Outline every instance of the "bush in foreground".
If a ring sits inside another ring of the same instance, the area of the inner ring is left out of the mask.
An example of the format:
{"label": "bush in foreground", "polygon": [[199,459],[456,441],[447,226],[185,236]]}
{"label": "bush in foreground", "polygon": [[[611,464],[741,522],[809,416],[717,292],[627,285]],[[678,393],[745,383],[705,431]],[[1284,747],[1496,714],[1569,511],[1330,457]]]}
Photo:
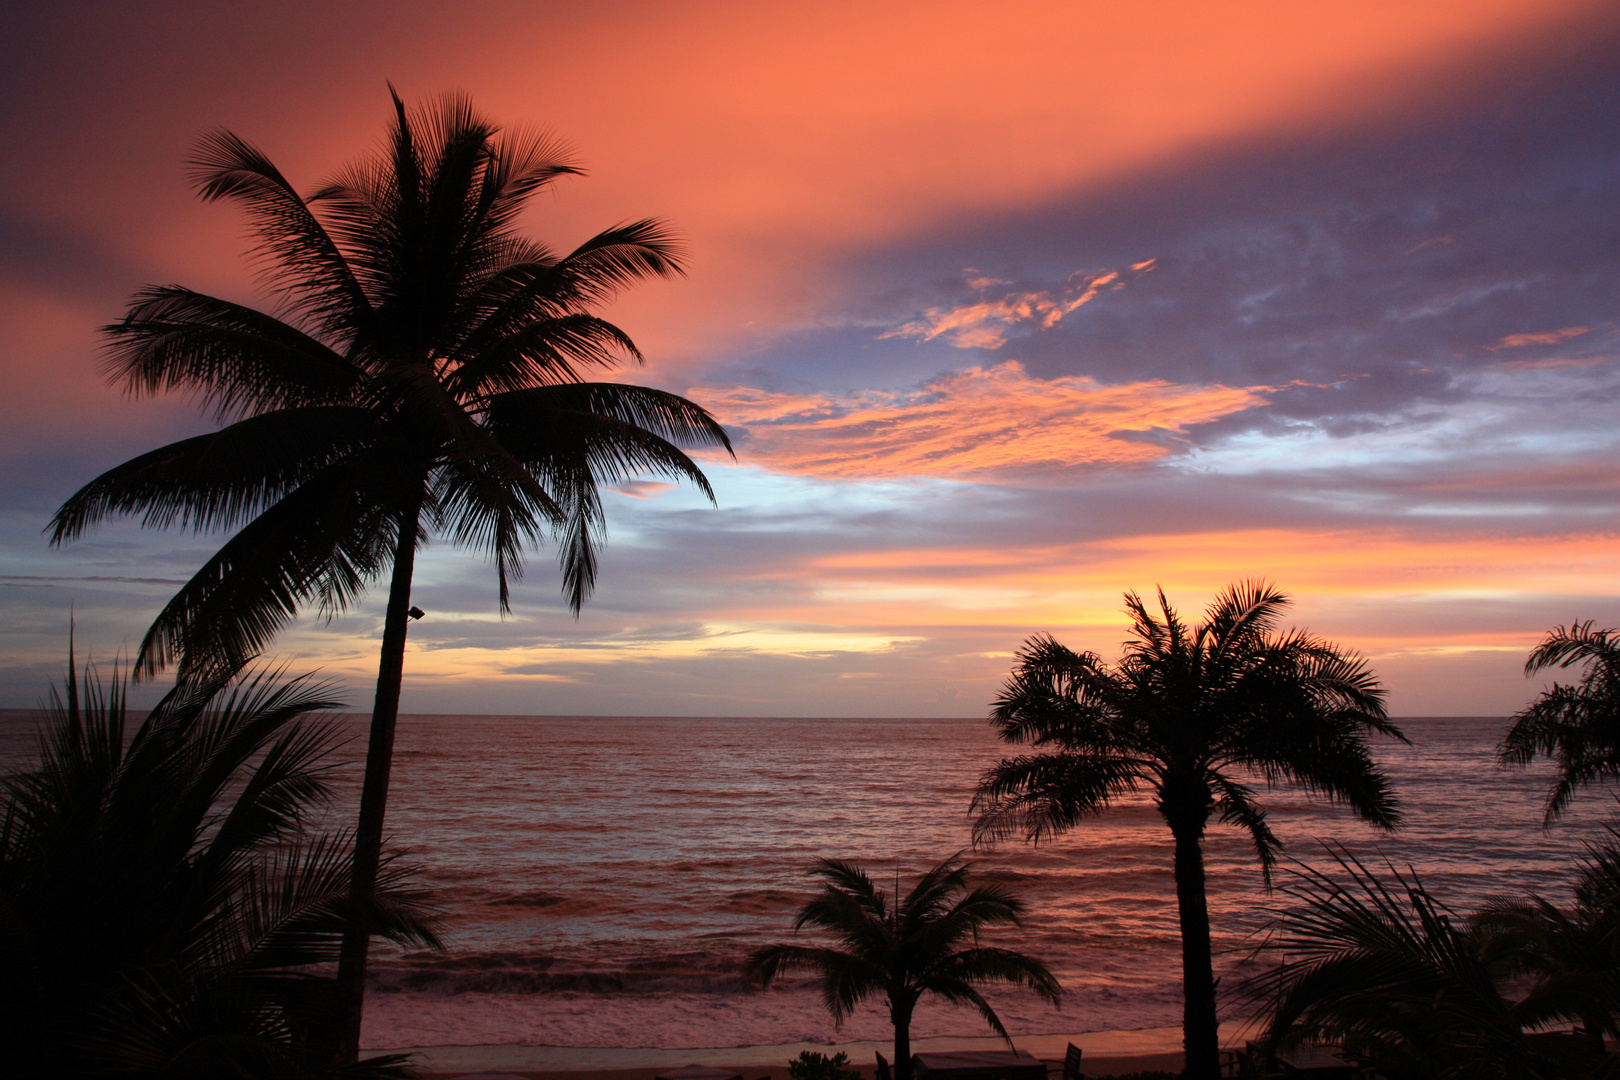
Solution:
{"label": "bush in foreground", "polygon": [[[91,669],[80,686],[70,658],[65,692],[55,692],[41,730],[37,764],[0,782],[0,976],[11,1004],[0,1012],[0,1041],[8,1055],[8,1077],[315,1077],[331,1073],[333,984],[315,973],[335,960],[344,929],[358,926],[401,943],[434,946],[433,911],[395,865],[369,903],[351,898],[349,837],[316,834],[310,820],[328,799],[327,760],[339,735],[333,724],[306,715],[337,705],[306,679],[283,679],[277,672],[221,673],[182,683],[129,731],[125,686],[117,675],[104,687]],[[400,1062],[375,1060],[357,1071],[398,1074]]]}

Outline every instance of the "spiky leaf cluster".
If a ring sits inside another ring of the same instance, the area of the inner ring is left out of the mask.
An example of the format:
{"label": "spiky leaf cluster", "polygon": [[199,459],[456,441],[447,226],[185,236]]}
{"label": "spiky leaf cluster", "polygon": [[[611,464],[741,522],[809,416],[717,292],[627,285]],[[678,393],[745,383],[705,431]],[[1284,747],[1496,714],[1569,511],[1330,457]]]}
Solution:
{"label": "spiky leaf cluster", "polygon": [[268,670],[239,676],[224,671],[176,687],[136,724],[129,720],[125,690],[117,676],[105,687],[90,672],[80,684],[71,665],[42,729],[38,762],[0,785],[0,980],[7,988],[8,1007],[0,1012],[0,1040],[17,1077],[122,1076],[236,1076],[274,1078],[324,1075],[332,1049],[321,1028],[332,1007],[332,984],[314,974],[336,959],[343,929],[358,926],[401,943],[435,945],[433,908],[397,863],[387,868],[376,891],[363,902],[351,896],[351,853],[347,834],[322,835],[315,827],[329,796],[329,755],[340,735],[333,723],[306,715],[336,705],[318,685]]}
{"label": "spiky leaf cluster", "polygon": [[262,151],[228,131],[204,138],[191,165],[202,198],[232,201],[248,214],[262,278],[280,302],[273,314],[169,284],[137,293],[122,320],[106,327],[108,377],[135,396],[180,392],[211,413],[224,427],[139,456],[92,481],[60,507],[49,528],[52,544],[70,541],[111,515],[135,516],[143,525],[233,533],[164,608],[139,646],[138,677],[177,662],[183,671],[239,664],[257,653],[305,605],[329,615],[349,607],[397,559],[400,545],[435,534],[484,554],[495,564],[503,613],[528,551],[555,537],[567,600],[576,613],[592,589],[605,519],[598,489],[644,473],[689,480],[712,499],[708,482],[680,446],[730,447],[725,432],[704,409],[674,394],[591,377],[641,357],[631,339],[595,310],[634,281],[682,273],[682,251],[665,225],[655,220],[623,222],[561,255],[517,231],[518,220],[532,196],[579,169],[556,142],[533,134],[501,132],[456,95],[411,111],[395,96],[395,120],[384,150],[302,196]]}

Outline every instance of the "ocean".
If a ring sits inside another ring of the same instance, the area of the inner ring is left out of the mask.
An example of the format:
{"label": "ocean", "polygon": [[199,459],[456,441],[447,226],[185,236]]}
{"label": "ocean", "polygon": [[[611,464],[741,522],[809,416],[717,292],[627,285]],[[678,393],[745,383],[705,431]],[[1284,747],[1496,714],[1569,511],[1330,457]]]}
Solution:
{"label": "ocean", "polygon": [[[1151,806],[1137,798],[1038,848],[1015,840],[973,851],[968,808],[977,778],[1006,751],[983,719],[816,719],[409,716],[401,718],[387,821],[392,841],[436,892],[446,913],[444,953],[377,953],[363,1039],[367,1046],[515,1044],[594,1047],[707,1047],[883,1039],[890,1029],[876,1001],[835,1030],[813,990],[801,981],[761,994],[741,980],[741,959],[761,944],[790,939],[793,915],[814,886],[804,873],[818,856],[857,861],[888,889],[954,852],[974,861],[974,874],[1015,888],[1028,907],[1027,925],[985,939],[1044,959],[1066,988],[1060,1009],[1010,990],[989,997],[1014,1035],[1151,1028],[1180,1022],[1179,951],[1169,835]],[[1289,857],[1329,866],[1323,842],[1341,842],[1371,863],[1413,868],[1433,892],[1462,912],[1492,894],[1533,891],[1564,901],[1569,868],[1612,810],[1607,793],[1591,792],[1550,832],[1540,826],[1549,769],[1499,770],[1491,754],[1508,722],[1488,717],[1402,720],[1413,746],[1384,741],[1377,748],[1407,815],[1401,831],[1380,834],[1336,809],[1280,789],[1265,799]],[[1218,975],[1238,966],[1285,897],[1267,892],[1245,836],[1215,824],[1206,848]],[[988,1034],[976,1013],[932,1005],[916,1017],[915,1036]],[[352,717],[356,739],[347,746],[334,824],[351,821],[365,718]],[[0,762],[10,768],[26,758],[25,723],[15,714],[0,726]]]}

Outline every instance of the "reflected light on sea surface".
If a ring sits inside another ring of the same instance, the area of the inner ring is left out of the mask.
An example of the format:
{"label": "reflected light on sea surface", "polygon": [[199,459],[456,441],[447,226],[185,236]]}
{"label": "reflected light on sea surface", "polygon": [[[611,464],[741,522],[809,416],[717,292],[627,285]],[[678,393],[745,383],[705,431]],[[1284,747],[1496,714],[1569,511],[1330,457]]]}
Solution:
{"label": "reflected light on sea surface", "polygon": [[[809,989],[744,994],[739,961],[752,947],[784,937],[809,888],[804,872],[818,855],[856,860],[885,882],[961,850],[977,861],[976,873],[1014,887],[1029,906],[1028,924],[995,940],[1046,959],[1069,991],[1061,1013],[1025,995],[997,991],[992,1000],[1014,1034],[1152,1027],[1179,1018],[1179,949],[1168,831],[1144,797],[1135,797],[1049,843],[970,850],[969,802],[978,776],[1007,751],[982,720],[406,716],[401,719],[388,828],[448,911],[446,954],[388,955],[379,963],[368,1046],[467,1041],[592,1045],[718,1045],[885,1037],[882,1009],[862,1010],[836,1034]],[[1505,720],[1467,718],[1402,721],[1416,745],[1376,744],[1408,817],[1398,834],[1380,834],[1295,792],[1275,791],[1264,798],[1289,855],[1323,866],[1322,841],[1341,841],[1374,865],[1412,866],[1436,895],[1461,912],[1496,893],[1535,890],[1562,904],[1570,866],[1612,805],[1601,791],[1584,795],[1566,820],[1547,833],[1539,822],[1548,769],[1499,770],[1491,753]],[[1215,824],[1205,846],[1218,973],[1233,971],[1284,896],[1265,892],[1246,837]],[[0,767],[12,768],[31,754],[31,726],[15,713],[0,717]],[[928,1009],[918,1018],[918,1037],[978,1029],[978,1022],[947,1009]],[[359,769],[342,769],[332,825],[350,822]],[[648,1011],[689,1018],[667,1033],[633,1030]]]}
{"label": "reflected light on sea surface", "polygon": [[[415,717],[402,725],[392,826],[449,900],[455,953],[477,961],[442,964],[426,985],[466,990],[499,987],[502,971],[535,989],[589,988],[608,995],[631,992],[735,994],[739,959],[749,949],[783,936],[808,887],[803,873],[817,855],[869,864],[884,880],[897,867],[907,874],[969,844],[968,804],[978,775],[1005,752],[983,720],[628,719]],[[984,876],[1013,885],[1030,905],[1029,926],[997,940],[1046,958],[1071,991],[1064,1016],[1014,994],[995,998],[1016,1032],[1172,1024],[1179,1011],[1179,950],[1168,832],[1144,797],[1137,798],[1038,848],[1012,841],[971,855]],[[1601,796],[1588,796],[1568,823],[1544,835],[1539,821],[1547,770],[1501,771],[1490,757],[1503,720],[1407,721],[1415,746],[1377,745],[1409,816],[1401,832],[1384,836],[1296,793],[1275,791],[1266,800],[1290,854],[1321,865],[1320,840],[1341,841],[1368,858],[1416,868],[1436,893],[1461,910],[1505,889],[1535,889],[1559,899],[1565,870],[1604,809]],[[1236,963],[1280,896],[1266,896],[1246,837],[1213,825],[1207,845],[1212,916],[1223,970]],[[393,961],[393,978],[404,978],[413,961]]]}

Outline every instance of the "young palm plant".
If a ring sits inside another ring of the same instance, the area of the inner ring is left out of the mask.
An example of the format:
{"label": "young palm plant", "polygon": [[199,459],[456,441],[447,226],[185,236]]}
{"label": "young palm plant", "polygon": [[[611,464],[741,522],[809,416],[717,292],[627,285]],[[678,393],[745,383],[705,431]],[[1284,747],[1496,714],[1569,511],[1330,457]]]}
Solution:
{"label": "young palm plant", "polygon": [[1605,1040],[1620,1037],[1620,831],[1609,825],[1605,842],[1590,845],[1577,869],[1573,904],[1565,909],[1540,896],[1494,899],[1472,918],[1471,927],[1513,958],[1523,987],[1520,1008],[1530,1025],[1544,1028],[1563,1023],[1576,1022],[1595,1059],[1604,1056]]}
{"label": "young palm plant", "polygon": [[766,986],[790,970],[813,972],[819,981],[824,1004],[837,1024],[867,998],[883,994],[894,1029],[895,1080],[909,1080],[911,1073],[910,1026],[916,1005],[925,993],[974,1006],[994,1032],[1010,1042],[1005,1026],[976,987],[993,981],[1022,984],[1047,1001],[1057,1003],[1062,995],[1058,982],[1040,961],[1014,951],[979,945],[980,931],[993,924],[1021,925],[1023,904],[1012,892],[998,885],[968,885],[969,867],[953,855],[924,873],[904,898],[887,896],[857,865],[820,858],[808,873],[824,882],[820,893],[807,902],[795,920],[794,930],[812,926],[833,936],[835,945],[813,946],[784,943],[761,948],[748,957],[747,972]]}
{"label": "young palm plant", "polygon": [[1212,1080],[1219,1074],[1217,1017],[1202,842],[1211,817],[1248,831],[1267,875],[1281,848],[1251,782],[1287,782],[1346,805],[1370,824],[1393,829],[1399,818],[1394,798],[1366,745],[1370,732],[1406,740],[1386,716],[1382,690],[1361,660],[1301,631],[1277,632],[1279,613],[1289,600],[1269,585],[1234,585],[1218,596],[1199,625],[1185,624],[1160,592],[1157,618],[1134,593],[1125,596],[1133,633],[1118,664],[1109,665],[1094,653],[1076,653],[1044,635],[1027,640],[990,716],[1004,742],[1033,746],[1035,752],[1003,760],[983,776],[974,802],[976,842],[1022,834],[1033,843],[1071,829],[1132,791],[1147,789],[1172,835],[1183,961],[1185,1062],[1188,1077]]}
{"label": "young palm plant", "polygon": [[1471,919],[1461,918],[1428,892],[1416,874],[1389,868],[1384,880],[1342,849],[1333,849],[1339,878],[1301,865],[1281,891],[1297,903],[1282,915],[1281,929],[1266,948],[1283,956],[1283,963],[1245,981],[1235,996],[1268,1020],[1261,1046],[1273,1050],[1306,1040],[1335,1044],[1370,1062],[1379,1074],[1394,1080],[1469,1078],[1560,1080],[1589,1075],[1602,1054],[1590,1052],[1588,1041],[1563,1033],[1536,1034],[1536,1030],[1585,1009],[1578,996],[1538,979],[1523,986],[1527,967],[1534,966],[1525,925],[1499,908]]}
{"label": "young palm plant", "polygon": [[[329,615],[346,608],[379,578],[388,580],[377,685],[355,848],[357,891],[369,890],[378,865],[417,551],[432,533],[486,554],[495,567],[502,613],[527,551],[549,533],[558,538],[565,596],[576,614],[593,587],[604,518],[598,487],[645,473],[689,480],[713,501],[707,479],[680,447],[730,447],[725,431],[704,409],[674,394],[613,381],[586,381],[586,373],[642,359],[628,335],[593,312],[621,289],[639,280],[681,273],[680,249],[663,223],[648,219],[615,226],[561,256],[516,230],[529,198],[577,168],[546,138],[500,133],[458,96],[412,112],[395,97],[395,119],[384,153],[348,169],[308,196],[300,195],[262,152],[228,131],[203,139],[191,173],[204,200],[235,200],[252,220],[261,266],[280,298],[279,316],[168,284],[137,293],[123,320],[108,327],[108,374],[134,395],[181,391],[212,411],[223,429],[149,452],[103,474],[71,497],[52,519],[51,543],[69,542],[110,515],[136,515],[146,526],[234,532],[159,614],[135,657],[138,677],[175,662],[181,674],[245,663],[306,605]],[[357,1039],[368,943],[358,935],[346,946],[342,977],[354,1001],[350,1040]]]}
{"label": "young palm plant", "polygon": [[[336,705],[309,681],[264,671],[234,678],[225,670],[175,687],[139,724],[128,724],[125,689],[117,676],[104,687],[90,670],[81,685],[70,663],[64,694],[53,691],[36,765],[0,782],[0,983],[7,987],[8,1006],[0,1012],[0,1042],[16,1077],[130,1076],[303,1078],[328,1074],[336,1039],[328,1021],[332,983],[311,973],[336,961],[344,931],[358,927],[401,943],[435,946],[432,907],[386,860],[377,887],[361,901],[352,896],[352,853],[347,835],[317,836],[311,826],[328,798],[327,759],[339,735],[330,721],[306,719],[306,713]],[[390,1073],[398,1063],[374,1058],[361,1071]]]}
{"label": "young palm plant", "polygon": [[1582,667],[1582,676],[1576,685],[1555,684],[1514,717],[1512,726],[1498,747],[1498,760],[1505,765],[1526,765],[1540,755],[1555,760],[1559,771],[1545,802],[1545,821],[1550,825],[1568,806],[1578,790],[1598,781],[1620,777],[1620,634],[1612,629],[1594,630],[1590,621],[1557,628],[1530,653],[1524,669],[1527,677],[1552,668]]}

